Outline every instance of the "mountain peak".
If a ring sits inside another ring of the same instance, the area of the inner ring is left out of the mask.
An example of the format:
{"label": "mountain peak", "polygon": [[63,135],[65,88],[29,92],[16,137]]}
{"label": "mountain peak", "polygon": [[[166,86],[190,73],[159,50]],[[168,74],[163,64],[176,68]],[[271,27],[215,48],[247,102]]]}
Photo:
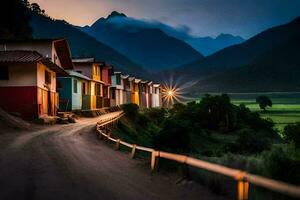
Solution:
{"label": "mountain peak", "polygon": [[108,15],[107,19],[110,19],[116,17],[127,17],[124,13],[120,13],[116,11],[112,11],[110,15]]}

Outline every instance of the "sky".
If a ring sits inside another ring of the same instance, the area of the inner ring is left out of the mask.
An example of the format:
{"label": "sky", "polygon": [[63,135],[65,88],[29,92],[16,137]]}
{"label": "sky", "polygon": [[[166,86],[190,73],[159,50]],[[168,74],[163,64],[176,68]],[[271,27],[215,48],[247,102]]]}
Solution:
{"label": "sky", "polygon": [[186,28],[190,30],[192,35],[199,36],[216,36],[222,33],[228,33],[248,38],[270,27],[277,25],[286,23],[300,15],[300,0],[31,0],[30,3],[37,2],[46,12],[50,16],[57,19],[64,19],[72,24],[81,26],[90,25],[101,17],[105,17],[113,11],[123,12],[128,16],[139,19],[154,20],[176,27]]}

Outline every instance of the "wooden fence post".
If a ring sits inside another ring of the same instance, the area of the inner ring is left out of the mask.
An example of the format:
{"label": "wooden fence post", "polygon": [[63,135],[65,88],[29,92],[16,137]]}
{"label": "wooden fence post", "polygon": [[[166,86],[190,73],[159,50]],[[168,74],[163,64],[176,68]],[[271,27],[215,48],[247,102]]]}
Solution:
{"label": "wooden fence post", "polygon": [[131,155],[132,160],[133,159],[135,155],[136,150],[136,146],[138,145],[134,144],[133,145]]}
{"label": "wooden fence post", "polygon": [[247,181],[243,178],[243,179],[238,180],[237,189],[237,199],[240,200],[248,200],[249,186],[249,182]]}
{"label": "wooden fence post", "polygon": [[157,151],[152,151],[151,156],[151,170],[154,171],[156,166],[156,163]]}
{"label": "wooden fence post", "polygon": [[120,146],[120,139],[117,139],[115,148],[117,149],[115,150],[119,150]]}

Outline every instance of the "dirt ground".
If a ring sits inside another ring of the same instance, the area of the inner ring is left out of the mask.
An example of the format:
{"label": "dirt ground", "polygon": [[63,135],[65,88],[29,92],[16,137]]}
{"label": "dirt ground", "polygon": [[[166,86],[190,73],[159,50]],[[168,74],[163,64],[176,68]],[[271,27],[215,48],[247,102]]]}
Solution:
{"label": "dirt ground", "polygon": [[213,194],[206,188],[198,184],[191,181],[185,181],[179,184],[176,184],[177,177],[173,174],[158,173],[150,174],[150,167],[146,161],[130,159],[129,155],[123,152],[117,151],[103,141],[97,139],[95,132],[95,125],[99,118],[87,118],[79,119],[77,123],[64,125],[42,126],[33,126],[28,130],[23,131],[10,129],[0,125],[0,200],[12,200],[16,199],[21,200],[37,199],[42,200],[63,200],[130,199],[202,199],[206,200],[219,199],[224,199]]}

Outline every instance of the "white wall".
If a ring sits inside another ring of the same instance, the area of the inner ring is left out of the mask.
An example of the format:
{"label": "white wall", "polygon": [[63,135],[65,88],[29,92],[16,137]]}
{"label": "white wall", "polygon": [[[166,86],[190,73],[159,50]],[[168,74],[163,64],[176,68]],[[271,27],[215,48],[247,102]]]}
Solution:
{"label": "white wall", "polygon": [[35,64],[13,64],[9,65],[6,66],[8,66],[9,76],[9,80],[0,80],[0,87],[17,86],[36,86],[37,84],[37,75],[36,77],[37,65]]}

